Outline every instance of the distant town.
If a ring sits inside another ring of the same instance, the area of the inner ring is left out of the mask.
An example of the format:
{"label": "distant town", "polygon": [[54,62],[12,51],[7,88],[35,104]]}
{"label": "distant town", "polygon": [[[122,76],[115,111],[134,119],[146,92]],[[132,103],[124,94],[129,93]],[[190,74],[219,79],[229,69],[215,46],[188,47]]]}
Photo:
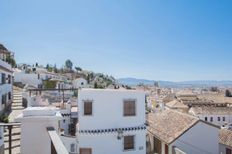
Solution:
{"label": "distant town", "polygon": [[50,154],[232,154],[232,81],[194,81],[178,82],[145,80],[132,78],[126,78],[116,79],[112,76],[105,74],[87,70],[78,66],[73,66],[73,62],[68,59],[65,61],[63,67],[59,68],[55,65],[48,64],[44,66],[37,62],[33,64],[19,63],[13,58],[18,51],[13,52],[2,44],[0,44],[0,70],[1,74],[0,97],[1,120],[0,127],[0,154]]}

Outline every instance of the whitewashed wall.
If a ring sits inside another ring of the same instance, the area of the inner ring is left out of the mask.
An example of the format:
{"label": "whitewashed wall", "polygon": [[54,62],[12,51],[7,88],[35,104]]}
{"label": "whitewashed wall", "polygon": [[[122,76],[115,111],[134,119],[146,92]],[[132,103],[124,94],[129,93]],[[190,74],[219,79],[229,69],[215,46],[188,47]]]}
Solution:
{"label": "whitewashed wall", "polygon": [[[106,89],[108,90],[81,89],[78,93],[78,100],[79,130],[91,130],[100,129],[121,128],[134,127],[139,126],[143,126],[145,122],[145,93],[141,92],[129,90],[118,90]],[[119,140],[117,138],[118,132],[109,132],[101,134],[88,134],[78,133],[79,148],[92,148],[94,154],[121,154],[125,153],[132,154],[146,154],[146,130],[139,130],[135,131],[124,132],[123,135],[135,135],[135,149],[130,151],[123,151],[123,139]],[[136,99],[136,116],[126,117],[123,116],[123,101],[129,99]],[[83,116],[83,100],[93,100],[93,116]]]}
{"label": "whitewashed wall", "polygon": [[208,124],[206,124],[202,122],[198,122],[198,123],[185,133],[173,143],[171,145],[169,150],[170,154],[172,152],[172,148],[176,146],[178,148],[186,153],[191,154],[203,154],[205,153],[218,154],[219,150],[219,142],[218,138],[219,134],[219,128],[217,128]]}
{"label": "whitewashed wall", "polygon": [[[198,115],[198,116],[201,120],[205,121],[205,117],[207,117],[207,121],[212,123],[216,125],[221,127],[227,125],[225,124],[229,124],[232,123],[232,115],[226,114],[228,115],[224,114],[226,115]],[[210,118],[213,117],[213,122],[210,121]],[[220,117],[220,121],[218,121],[218,117]],[[225,117],[225,121],[223,121],[223,117]]]}
{"label": "whitewashed wall", "polygon": [[[101,129],[127,127],[131,127],[140,126],[144,124],[145,122],[145,95],[143,92],[139,92],[130,90],[93,90],[83,89],[78,91],[78,108],[80,129],[82,130],[91,128],[94,129]],[[136,99],[136,116],[126,117],[123,116],[123,100],[125,100],[126,99]],[[83,116],[83,101],[85,100],[93,100],[93,115],[91,116]]]}
{"label": "whitewashed wall", "polygon": [[37,86],[42,84],[42,79],[40,79],[42,78],[38,79],[38,74],[26,74],[22,72],[14,72],[14,81],[17,82],[21,82],[21,83],[30,85],[37,88],[39,87]]}
{"label": "whitewashed wall", "polygon": [[73,80],[73,82],[72,83],[74,88],[86,88],[87,86],[87,80],[86,80],[82,78],[80,78]]}
{"label": "whitewashed wall", "polygon": [[86,148],[92,148],[92,154],[146,154],[146,131],[144,130],[142,131],[133,131],[129,133],[125,133],[124,135],[135,135],[135,149],[130,151],[124,151],[123,143],[123,139],[119,140],[117,138],[117,133],[113,133],[100,135],[79,135],[78,137],[79,143],[79,147]]}

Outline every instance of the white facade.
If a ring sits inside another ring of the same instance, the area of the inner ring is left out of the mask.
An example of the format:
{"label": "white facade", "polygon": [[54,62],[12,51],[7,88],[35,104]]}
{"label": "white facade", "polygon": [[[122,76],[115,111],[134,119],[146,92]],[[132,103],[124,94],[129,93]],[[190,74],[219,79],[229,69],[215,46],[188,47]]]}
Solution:
{"label": "white facade", "polygon": [[60,136],[61,139],[66,148],[69,152],[71,154],[77,154],[78,152],[78,141],[76,137],[66,136]]}
{"label": "white facade", "polygon": [[42,85],[42,78],[37,74],[29,74],[24,72],[26,71],[16,72],[15,70],[14,75],[14,81],[17,82],[21,82],[23,84],[32,86],[36,88],[40,87],[38,86],[41,85]]}
{"label": "white facade", "polygon": [[61,116],[59,112],[58,112],[53,108],[54,109],[43,107],[30,107],[32,108],[28,108],[23,111],[23,114],[19,115],[16,120],[17,122],[21,122],[21,138],[20,142],[21,146],[21,153],[24,154],[51,154],[51,141],[50,139],[46,128],[49,127],[54,127],[54,128],[57,132],[59,127],[59,122],[57,121],[61,120]]}
{"label": "white facade", "polygon": [[73,81],[72,83],[74,88],[86,88],[87,86],[87,80],[86,80],[82,78],[78,78],[74,80]]}
{"label": "white facade", "polygon": [[[92,150],[92,154],[106,154],[110,153],[125,154],[125,153],[132,154],[146,154],[146,127],[144,126],[145,122],[145,93],[141,92],[129,90],[112,90],[108,89],[103,90],[91,89],[81,89],[78,93],[78,110],[79,120],[78,131],[77,135],[79,142],[78,149],[85,148],[89,148]],[[123,115],[123,102],[126,100],[135,100],[136,108],[135,106],[136,112],[135,116],[131,116],[127,117]],[[124,151],[123,139],[126,135],[134,136],[134,150]],[[84,101],[92,101],[92,115],[88,116],[84,115]],[[122,134],[122,138],[118,138],[118,130],[123,130]]]}
{"label": "white facade", "polygon": [[[13,82],[12,73],[12,68],[11,64],[7,63],[6,60],[7,56],[11,56],[12,53],[3,49],[0,49],[0,115],[2,115],[4,114],[6,110],[11,110],[11,106],[13,93],[12,94],[13,90],[12,84]],[[4,152],[4,128],[2,127],[0,127],[0,152],[1,154],[3,150]]]}
{"label": "white facade", "polygon": [[216,127],[205,123],[200,121],[199,122],[186,132],[180,137],[176,140],[169,146],[169,150],[170,154],[171,154],[174,147],[175,147],[180,150],[187,154],[206,154],[204,153],[218,154],[219,148],[219,142],[218,138],[219,134],[219,128]]}
{"label": "white facade", "polygon": [[232,115],[198,115],[198,116],[201,120],[206,121],[207,118],[207,121],[212,123],[218,126],[223,127],[227,125],[227,124],[231,124],[232,122]]}
{"label": "white facade", "polygon": [[[200,113],[196,112],[192,109],[189,110],[189,113],[195,116],[204,121],[209,122],[215,125],[222,127],[224,127],[229,124],[232,124],[232,111],[230,107],[215,107],[213,108],[212,109],[212,110],[216,110],[218,112],[212,112],[210,115],[207,111],[206,113],[204,112]],[[222,110],[228,110],[225,112],[219,112]],[[209,110],[210,112],[210,107]]]}

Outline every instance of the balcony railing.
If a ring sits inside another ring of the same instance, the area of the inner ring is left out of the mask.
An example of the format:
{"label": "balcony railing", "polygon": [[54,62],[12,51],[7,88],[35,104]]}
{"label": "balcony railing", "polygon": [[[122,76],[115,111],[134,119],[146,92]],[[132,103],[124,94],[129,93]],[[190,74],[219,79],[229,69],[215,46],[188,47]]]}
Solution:
{"label": "balcony railing", "polygon": [[59,136],[56,131],[53,127],[47,127],[47,129],[49,136],[51,140],[51,154],[69,154],[69,153],[65,147]]}

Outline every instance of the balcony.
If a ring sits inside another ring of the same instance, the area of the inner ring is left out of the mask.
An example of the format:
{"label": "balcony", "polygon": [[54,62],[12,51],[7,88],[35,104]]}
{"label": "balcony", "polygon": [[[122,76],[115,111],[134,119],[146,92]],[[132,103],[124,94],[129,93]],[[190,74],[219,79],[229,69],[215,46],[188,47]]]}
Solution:
{"label": "balcony", "polygon": [[12,66],[14,62],[15,64],[14,57],[13,53],[9,52],[11,51],[8,51],[0,49],[0,66],[10,71],[12,70]]}

